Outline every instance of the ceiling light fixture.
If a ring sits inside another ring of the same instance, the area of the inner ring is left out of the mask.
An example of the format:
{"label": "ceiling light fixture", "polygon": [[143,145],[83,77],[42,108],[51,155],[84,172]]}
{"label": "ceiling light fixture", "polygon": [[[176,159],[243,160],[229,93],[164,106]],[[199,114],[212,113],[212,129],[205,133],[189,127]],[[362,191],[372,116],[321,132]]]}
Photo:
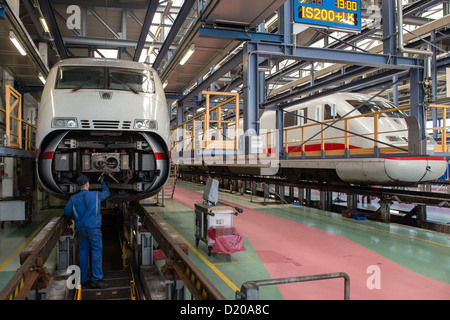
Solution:
{"label": "ceiling light fixture", "polygon": [[265,27],[268,28],[274,23],[278,20],[278,15],[277,13],[269,19],[265,24]]}
{"label": "ceiling light fixture", "polygon": [[10,39],[20,53],[24,56],[26,55],[26,52],[22,46],[17,39],[16,36],[13,31],[10,31],[9,36]]}
{"label": "ceiling light fixture", "polygon": [[180,62],[180,65],[184,65],[189,58],[191,57],[195,50],[195,48],[194,44],[192,44],[189,49],[184,56]]}
{"label": "ceiling light fixture", "polygon": [[45,84],[46,82],[46,80],[43,75],[39,73],[39,75],[38,76],[42,83]]}
{"label": "ceiling light fixture", "polygon": [[44,31],[47,33],[50,33],[50,31],[47,23],[45,19],[46,18],[40,17],[39,19]]}

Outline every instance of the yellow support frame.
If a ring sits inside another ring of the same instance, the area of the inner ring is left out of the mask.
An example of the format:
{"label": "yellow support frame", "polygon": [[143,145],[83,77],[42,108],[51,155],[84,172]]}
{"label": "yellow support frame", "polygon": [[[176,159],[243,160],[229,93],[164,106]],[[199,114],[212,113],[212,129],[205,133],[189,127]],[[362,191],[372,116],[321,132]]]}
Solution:
{"label": "yellow support frame", "polygon": [[436,130],[441,130],[442,139],[442,143],[439,145],[440,144],[434,146],[435,152],[447,152],[449,151],[449,147],[447,144],[447,127],[446,122],[447,114],[447,110],[450,106],[446,105],[430,105],[430,107],[435,108],[442,109],[442,127],[434,127],[431,129]]}
{"label": "yellow support frame", "polygon": [[6,135],[7,142],[3,144],[8,147],[19,148],[28,151],[35,151],[35,136],[33,138],[33,133],[36,134],[37,130],[37,127],[27,122],[22,119],[22,95],[10,85],[5,85],[5,100],[6,102],[5,109],[0,109],[5,115],[5,130],[4,134]]}
{"label": "yellow support frame", "polygon": [[[5,88],[6,100],[5,112],[6,116],[6,124],[7,146],[10,147],[15,147],[22,148],[22,111],[21,107],[22,103],[22,95],[11,86],[6,84]],[[15,133],[11,132],[11,120],[17,121],[16,129]],[[17,142],[12,142],[11,136],[17,137]],[[11,103],[11,98],[13,100]]]}
{"label": "yellow support frame", "polygon": [[[182,128],[183,133],[182,150],[196,149],[194,145],[196,134],[195,121],[201,121],[203,129],[202,138],[200,142],[200,149],[220,149],[233,150],[238,148],[239,126],[239,93],[231,93],[208,91],[203,91],[202,94],[206,96],[206,102],[205,111],[186,121],[176,126],[171,129],[172,143],[172,149],[177,145],[177,151],[180,151],[180,147],[181,143],[175,135],[178,133],[178,129]],[[231,121],[226,120],[222,120],[222,107],[233,102],[235,103],[235,119]],[[235,133],[233,140],[223,140],[222,135],[222,131],[227,128],[234,129]],[[230,97],[230,98],[210,108],[211,96],[219,96]],[[210,113],[217,110],[217,120],[211,120]],[[209,139],[210,132],[217,133],[217,140]],[[217,124],[215,128],[211,129],[211,124],[215,123]],[[189,124],[191,124],[191,129],[187,129]],[[188,134],[190,135],[190,139],[188,139]]]}

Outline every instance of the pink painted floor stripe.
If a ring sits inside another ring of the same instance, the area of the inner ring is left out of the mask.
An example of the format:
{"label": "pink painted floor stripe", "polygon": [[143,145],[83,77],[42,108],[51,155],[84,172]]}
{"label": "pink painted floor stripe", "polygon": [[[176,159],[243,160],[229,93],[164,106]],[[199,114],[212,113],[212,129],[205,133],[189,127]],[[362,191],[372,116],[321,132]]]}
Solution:
{"label": "pink painted floor stripe", "polygon": [[[450,299],[450,285],[416,273],[342,236],[275,216],[250,208],[240,206],[245,212],[234,218],[234,225],[243,236],[247,238],[264,264],[272,279],[279,278],[340,272],[346,272],[350,277],[351,286],[350,291],[350,299],[355,300],[403,300]],[[277,286],[284,298],[288,300],[302,299],[342,299],[344,290],[344,279],[334,279],[320,281],[281,285]],[[201,193],[178,186],[173,199],[194,210],[194,203],[203,202]],[[378,266],[380,271],[380,289],[369,289],[367,285],[368,280],[372,285],[373,271],[367,273],[368,266]]]}

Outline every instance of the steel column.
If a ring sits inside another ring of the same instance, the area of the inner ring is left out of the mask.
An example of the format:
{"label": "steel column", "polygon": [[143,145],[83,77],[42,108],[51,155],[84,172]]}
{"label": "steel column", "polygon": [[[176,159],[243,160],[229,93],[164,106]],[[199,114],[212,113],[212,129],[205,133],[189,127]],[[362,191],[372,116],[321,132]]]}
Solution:
{"label": "steel column", "polygon": [[293,14],[292,1],[287,1],[278,9],[279,15],[279,25],[280,33],[284,35],[284,42],[287,43],[292,44],[293,42],[293,29],[292,25],[293,21]]}
{"label": "steel column", "polygon": [[[432,62],[431,68],[432,68],[431,72],[432,80],[432,102],[435,103],[437,102],[438,93],[437,90],[437,61],[436,38],[436,31],[432,29],[431,34],[431,41],[433,45],[431,49],[433,53],[432,58],[431,64]],[[434,128],[438,127],[438,108],[432,108],[432,118],[433,126]],[[433,130],[433,138],[436,139],[438,138],[438,132],[437,130]],[[447,86],[448,88],[448,83]]]}
{"label": "steel column", "polygon": [[[396,24],[396,9],[395,2],[390,0],[383,0],[382,7],[382,21],[384,21],[382,26],[383,34],[383,53],[389,55],[395,56],[397,53],[397,47]],[[398,76],[394,76],[392,80],[393,82],[393,98],[394,104],[398,106]],[[396,57],[389,62],[392,64],[394,64]]]}
{"label": "steel column", "polygon": [[243,92],[244,98],[244,114],[243,129],[246,134],[258,134],[259,130],[258,124],[259,100],[260,97],[259,92],[258,77],[259,79],[258,68],[259,57],[258,50],[258,44],[253,42],[247,42],[244,46],[243,50],[244,54],[243,58],[244,78]]}
{"label": "steel column", "polygon": [[[423,77],[424,70],[415,68],[410,70],[410,115],[416,117],[419,124],[420,138],[423,142],[426,138],[426,116],[423,103],[424,99]],[[423,155],[423,147],[421,151]]]}

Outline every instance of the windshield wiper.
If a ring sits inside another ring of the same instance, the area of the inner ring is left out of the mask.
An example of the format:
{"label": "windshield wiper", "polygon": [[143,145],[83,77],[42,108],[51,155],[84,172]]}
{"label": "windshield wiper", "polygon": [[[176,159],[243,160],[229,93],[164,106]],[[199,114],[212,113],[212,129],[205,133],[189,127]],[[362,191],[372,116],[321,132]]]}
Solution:
{"label": "windshield wiper", "polygon": [[103,79],[103,75],[100,75],[100,76],[92,78],[89,80],[88,80],[72,89],[72,92],[78,91],[80,89],[87,84],[88,84],[97,80],[101,80]]}
{"label": "windshield wiper", "polygon": [[139,94],[139,92],[128,84],[122,81],[116,77],[112,74],[109,74],[110,78],[110,80],[113,79],[118,82],[122,85],[126,87],[131,91],[136,94]]}

